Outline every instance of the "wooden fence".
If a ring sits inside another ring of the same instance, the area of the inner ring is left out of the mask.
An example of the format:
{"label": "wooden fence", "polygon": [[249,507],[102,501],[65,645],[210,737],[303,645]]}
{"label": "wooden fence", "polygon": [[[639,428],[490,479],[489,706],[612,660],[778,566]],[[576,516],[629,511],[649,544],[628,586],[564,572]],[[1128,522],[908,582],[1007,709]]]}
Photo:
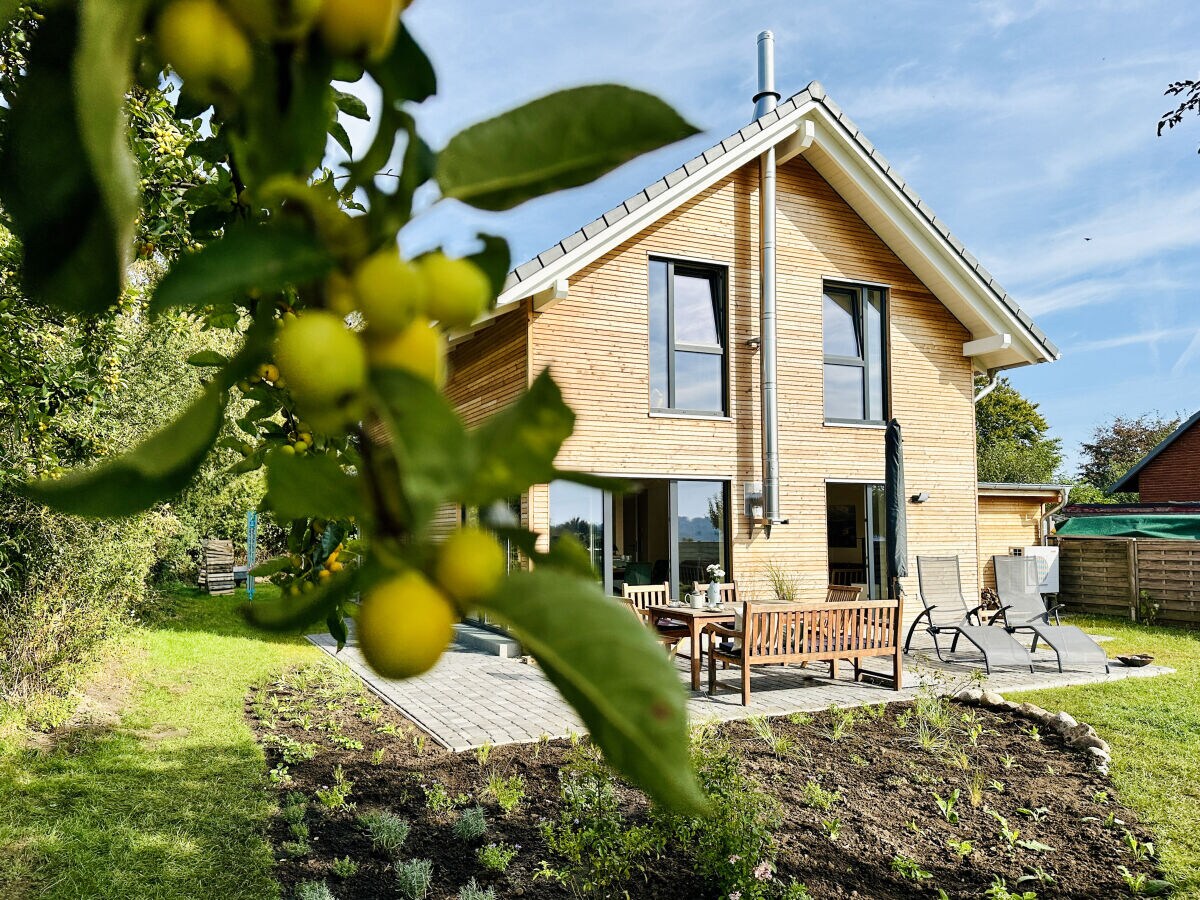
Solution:
{"label": "wooden fence", "polygon": [[1117,537],[1103,538],[1078,538],[1062,536],[1057,541],[1060,551],[1060,602],[1073,611],[1128,616],[1137,622],[1153,617],[1157,623],[1200,627],[1200,541],[1167,540]]}

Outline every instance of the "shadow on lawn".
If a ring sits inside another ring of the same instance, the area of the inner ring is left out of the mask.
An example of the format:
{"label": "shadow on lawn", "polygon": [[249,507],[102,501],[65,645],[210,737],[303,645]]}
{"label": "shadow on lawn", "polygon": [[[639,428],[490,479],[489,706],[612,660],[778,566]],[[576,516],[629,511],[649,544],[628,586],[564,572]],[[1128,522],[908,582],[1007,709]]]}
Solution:
{"label": "shadow on lawn", "polygon": [[[251,623],[243,613],[250,602],[244,588],[239,588],[231,595],[209,595],[193,587],[171,586],[164,594],[164,602],[147,624],[150,629],[183,632],[199,632],[225,637],[247,638],[274,644],[294,644],[304,639],[304,635],[328,630],[323,619],[302,628],[287,632],[274,632],[265,630]],[[259,585],[253,602],[269,602],[279,599],[279,589],[272,585]]]}
{"label": "shadow on lawn", "polygon": [[0,820],[10,820],[8,848],[0,851],[0,895],[8,896],[25,881],[37,883],[44,897],[185,897],[260,898],[276,894],[270,875],[271,854],[263,839],[271,802],[260,754],[250,737],[225,744],[188,744],[186,737],[160,741],[143,739],[127,731],[90,729],[65,736],[51,752],[25,751],[0,765],[16,767],[0,780],[11,786],[9,795],[0,787],[0,802],[7,808]]}

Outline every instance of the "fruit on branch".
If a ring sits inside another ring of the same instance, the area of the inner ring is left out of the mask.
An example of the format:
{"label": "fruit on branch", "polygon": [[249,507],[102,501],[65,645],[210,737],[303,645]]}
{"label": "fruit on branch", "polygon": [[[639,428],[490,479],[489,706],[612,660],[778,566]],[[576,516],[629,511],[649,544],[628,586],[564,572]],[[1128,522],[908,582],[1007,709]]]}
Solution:
{"label": "fruit on branch", "polygon": [[318,28],[322,39],[328,48],[338,55],[350,57],[365,57],[372,60],[381,59],[391,47],[397,33],[400,14],[407,5],[406,0],[323,0],[318,20]]}
{"label": "fruit on branch", "polygon": [[372,366],[405,370],[438,386],[443,384],[445,377],[445,339],[439,329],[423,317],[417,317],[402,331],[392,337],[372,339],[368,333],[368,356]]}
{"label": "fruit on branch", "polygon": [[311,30],[322,5],[322,0],[232,0],[228,6],[236,19],[256,38],[266,40],[300,40]]}
{"label": "fruit on branch", "polygon": [[162,57],[184,81],[188,88],[199,96],[210,97],[224,92],[233,93],[248,87],[253,70],[250,43],[231,16],[215,0],[173,0],[159,15],[155,29],[155,39]]}
{"label": "fruit on branch", "polygon": [[424,312],[428,296],[425,280],[417,267],[401,258],[398,248],[393,245],[378,251],[365,259],[353,273],[352,281],[361,311],[366,318],[370,332],[382,338],[393,336],[404,330],[413,320],[416,315]]}
{"label": "fruit on branch", "polygon": [[493,535],[478,527],[465,527],[456,531],[443,542],[439,550],[435,565],[435,576],[439,585],[458,600],[470,601],[486,597],[495,590],[506,573],[506,559],[504,551]]}
{"label": "fruit on branch", "polygon": [[368,379],[366,354],[361,339],[346,327],[342,319],[333,312],[308,311],[283,327],[276,340],[274,357],[279,371],[307,420],[324,432],[337,432],[359,413],[359,399]]}
{"label": "fruit on branch", "polygon": [[359,645],[367,661],[379,674],[389,678],[403,678],[416,676],[430,669],[437,661],[453,638],[453,626],[459,615],[448,598],[417,571],[405,571],[367,590],[357,616],[357,629]]}
{"label": "fruit on branch", "polygon": [[420,259],[420,269],[428,286],[428,315],[447,327],[464,327],[471,324],[487,307],[491,299],[491,286],[485,273],[470,260],[449,258],[438,250]]}

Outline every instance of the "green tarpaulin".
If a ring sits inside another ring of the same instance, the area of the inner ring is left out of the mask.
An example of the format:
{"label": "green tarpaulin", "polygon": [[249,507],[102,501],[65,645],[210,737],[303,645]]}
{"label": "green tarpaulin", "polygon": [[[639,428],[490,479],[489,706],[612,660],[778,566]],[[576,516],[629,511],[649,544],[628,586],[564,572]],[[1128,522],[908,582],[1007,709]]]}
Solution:
{"label": "green tarpaulin", "polygon": [[1173,515],[1121,515],[1076,517],[1068,520],[1057,527],[1057,535],[1083,537],[1096,536],[1131,537],[1186,540],[1200,540],[1200,515]]}

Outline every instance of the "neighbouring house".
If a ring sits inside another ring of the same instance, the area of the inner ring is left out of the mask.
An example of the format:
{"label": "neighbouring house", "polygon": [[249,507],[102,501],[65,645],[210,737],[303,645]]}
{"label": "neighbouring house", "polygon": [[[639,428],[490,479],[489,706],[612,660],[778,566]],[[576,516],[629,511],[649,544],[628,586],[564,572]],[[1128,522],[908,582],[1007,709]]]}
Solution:
{"label": "neighbouring house", "polygon": [[1136,492],[1142,504],[1163,503],[1200,502],[1200,411],[1183,423],[1155,447],[1121,478],[1108,489],[1109,493]]}
{"label": "neighbouring house", "polygon": [[[514,502],[524,523],[551,541],[568,532],[583,540],[608,591],[619,592],[623,583],[669,582],[680,591],[718,562],[749,598],[771,599],[769,569],[782,567],[814,598],[831,582],[867,584],[872,597],[885,597],[889,581],[884,550],[884,423],[894,416],[903,425],[907,494],[921,501],[908,504],[908,619],[916,614],[916,555],[949,553],[960,557],[966,596],[978,595],[984,526],[977,489],[973,376],[1058,359],[1059,351],[817,83],[776,105],[769,85],[760,92],[754,121],[512,272],[492,314],[452,341],[447,393],[472,425],[513,400],[547,366],[577,413],[576,431],[559,456],[560,466],[634,479],[640,489],[623,497],[569,483],[539,485]],[[1035,540],[1031,522],[1020,540]]]}
{"label": "neighbouring house", "polygon": [[1053,531],[1052,518],[1064,505],[1069,497],[1070,486],[1057,484],[1025,484],[980,482],[978,486],[978,556],[981,587],[995,588],[994,556],[1025,552],[1026,548],[1044,545]]}

